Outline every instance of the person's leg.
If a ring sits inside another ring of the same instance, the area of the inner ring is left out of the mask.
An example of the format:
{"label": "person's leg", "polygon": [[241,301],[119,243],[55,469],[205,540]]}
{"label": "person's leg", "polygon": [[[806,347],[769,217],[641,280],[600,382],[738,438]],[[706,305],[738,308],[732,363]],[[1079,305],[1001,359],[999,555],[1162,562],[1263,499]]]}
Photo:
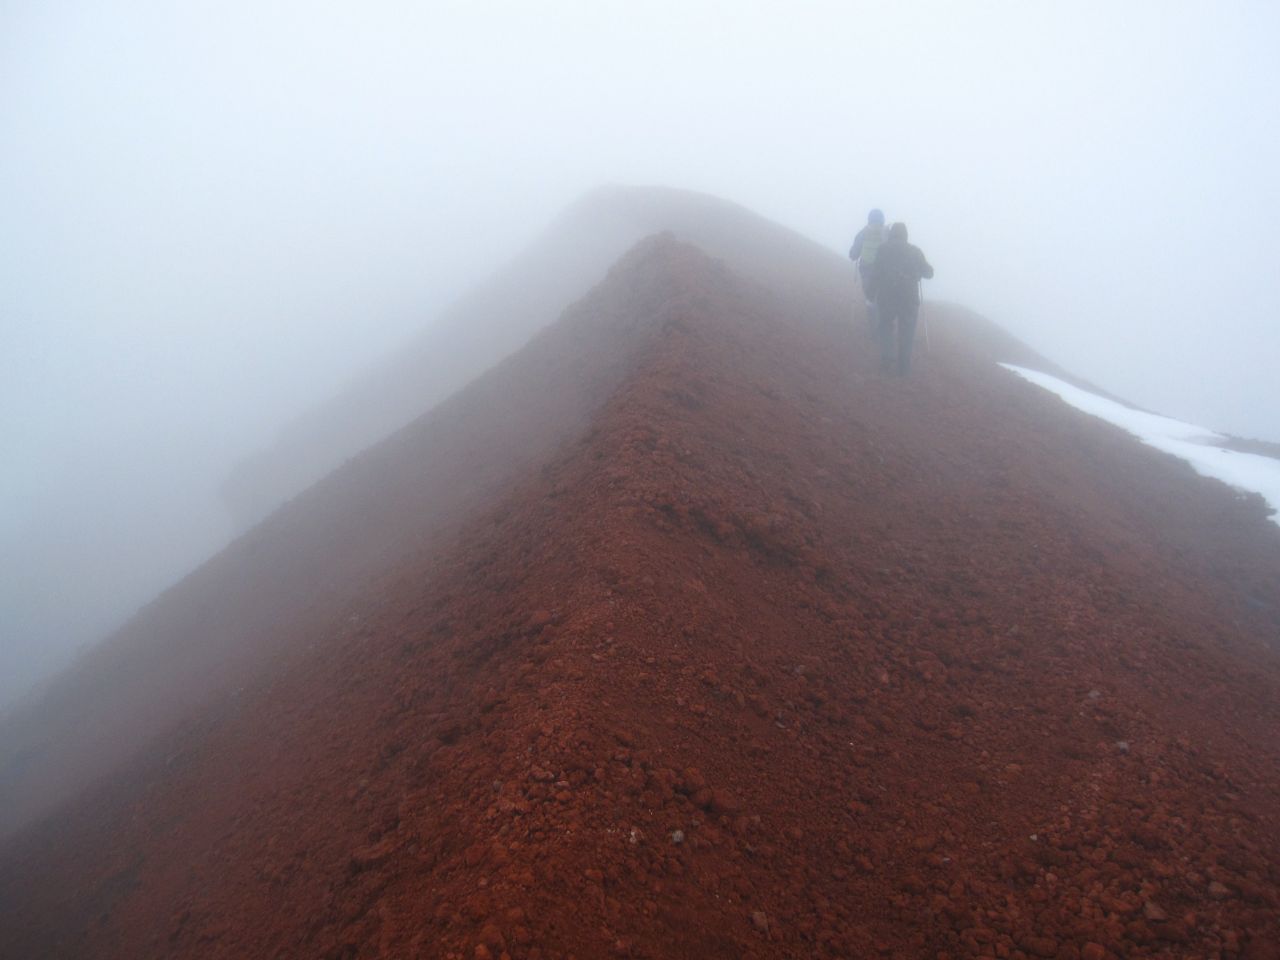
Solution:
{"label": "person's leg", "polygon": [[895,358],[895,321],[897,317],[897,310],[894,304],[883,302],[877,304],[877,331],[880,349],[880,363],[881,369],[887,372],[893,369]]}
{"label": "person's leg", "polygon": [[867,314],[868,327],[873,332],[878,331],[877,308],[871,288],[869,274],[859,267],[859,273]]}
{"label": "person's leg", "polygon": [[898,324],[898,372],[904,376],[909,373],[913,341],[918,319],[918,305],[913,305],[905,308],[901,312]]}

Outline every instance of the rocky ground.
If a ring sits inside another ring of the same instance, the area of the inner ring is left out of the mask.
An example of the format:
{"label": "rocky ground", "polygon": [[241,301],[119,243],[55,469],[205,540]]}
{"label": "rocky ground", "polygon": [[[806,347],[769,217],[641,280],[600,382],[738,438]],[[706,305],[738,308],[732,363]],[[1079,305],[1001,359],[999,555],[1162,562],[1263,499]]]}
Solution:
{"label": "rocky ground", "polygon": [[[563,325],[487,377],[488,387],[435,416],[479,423],[476,396],[503,422],[502,380],[535,382],[545,361],[595,399],[579,427],[530,453],[483,497],[456,503],[426,543],[385,556],[366,543],[368,579],[324,622],[312,618],[280,656],[117,771],[0,847],[0,952],[7,956],[439,958],[748,957],[1226,957],[1280,957],[1280,533],[1257,498],[1241,497],[997,368],[993,357],[1029,362],[1024,350],[947,309],[929,310],[930,343],[909,380],[878,376],[865,332],[845,301],[756,286],[690,247],[665,239],[642,244]],[[417,515],[376,496],[359,530],[415,529]],[[573,323],[614,331],[588,339]]]}

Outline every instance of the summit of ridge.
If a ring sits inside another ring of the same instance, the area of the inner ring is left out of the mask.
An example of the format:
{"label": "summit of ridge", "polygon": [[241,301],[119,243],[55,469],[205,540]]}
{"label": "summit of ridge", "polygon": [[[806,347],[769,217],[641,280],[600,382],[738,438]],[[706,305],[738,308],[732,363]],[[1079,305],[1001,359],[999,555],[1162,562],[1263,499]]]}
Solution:
{"label": "summit of ridge", "polygon": [[249,526],[357,453],[407,424],[520,347],[590,289],[624,253],[646,236],[667,231],[723,260],[745,275],[775,286],[790,286],[798,294],[823,296],[838,290],[848,291],[851,303],[854,283],[847,262],[824,248],[731,202],[703,194],[669,188],[613,186],[592,191],[567,208],[528,247],[427,325],[422,333],[380,363],[356,374],[344,389],[282,428],[274,443],[241,461],[223,483],[223,498],[239,526]]}

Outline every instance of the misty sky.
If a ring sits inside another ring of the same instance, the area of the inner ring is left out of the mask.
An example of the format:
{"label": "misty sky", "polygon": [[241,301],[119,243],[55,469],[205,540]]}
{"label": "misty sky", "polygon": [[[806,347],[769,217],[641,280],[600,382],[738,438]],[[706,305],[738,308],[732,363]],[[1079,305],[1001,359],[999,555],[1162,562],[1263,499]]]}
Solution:
{"label": "misty sky", "polygon": [[926,295],[958,300],[993,318],[1072,371],[1139,404],[1220,430],[1280,441],[1280,271],[1276,267],[1280,5],[1268,2],[665,3],[307,2],[0,1],[0,703],[193,567],[231,535],[214,490],[232,463],[364,365],[383,355],[536,235],[567,202],[604,181],[689,187],[733,199],[843,252],[873,204],[905,222],[938,271]]}

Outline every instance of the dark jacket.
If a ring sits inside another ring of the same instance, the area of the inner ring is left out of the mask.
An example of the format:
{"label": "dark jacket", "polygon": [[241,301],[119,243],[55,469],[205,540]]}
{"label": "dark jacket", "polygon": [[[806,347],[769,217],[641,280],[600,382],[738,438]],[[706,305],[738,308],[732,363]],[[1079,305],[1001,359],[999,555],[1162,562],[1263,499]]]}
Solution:
{"label": "dark jacket", "polygon": [[891,240],[885,242],[879,249],[873,269],[877,303],[889,303],[895,306],[918,306],[920,302],[918,284],[921,279],[933,278],[934,271],[919,248],[904,241]]}

